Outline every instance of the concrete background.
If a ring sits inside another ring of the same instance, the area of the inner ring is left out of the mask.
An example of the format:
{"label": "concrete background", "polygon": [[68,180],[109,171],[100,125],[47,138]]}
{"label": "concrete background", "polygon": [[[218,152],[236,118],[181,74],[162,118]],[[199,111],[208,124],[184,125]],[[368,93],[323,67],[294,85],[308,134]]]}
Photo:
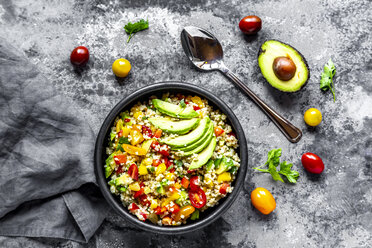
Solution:
{"label": "concrete background", "polygon": [[[294,163],[294,167],[301,173],[296,186],[273,181],[269,175],[255,172],[249,169],[244,186],[239,198],[221,218],[203,230],[185,235],[165,236],[146,233],[134,228],[114,213],[110,214],[87,245],[70,241],[34,238],[0,238],[3,247],[146,247],[372,247],[372,172],[371,168],[372,150],[372,56],[372,5],[370,0],[322,1],[318,0],[300,1],[295,0],[283,1],[154,1],[100,1],[68,0],[34,1],[26,0],[14,1],[2,0],[0,6],[0,36],[19,48],[62,93],[79,103],[84,115],[97,132],[107,113],[119,100],[135,90],[158,81],[173,80],[183,80],[211,90],[231,107],[243,125],[248,142],[249,154],[249,168],[259,165],[266,161],[267,152],[274,148],[283,148],[283,159]],[[205,73],[196,71],[185,57],[180,44],[180,30],[187,25],[196,25],[207,29],[216,35],[223,45],[226,65],[233,71],[255,92],[271,106],[303,130],[303,139],[297,144],[291,144],[257,107],[219,73]],[[283,93],[271,87],[263,78],[258,68],[256,57],[260,44],[267,39],[277,39],[292,45],[304,55],[310,67],[311,77],[306,87],[297,93]],[[250,202],[250,192],[256,187],[264,187],[271,191],[277,202],[277,208],[270,216],[263,216],[253,208]],[[319,80],[323,66],[331,56],[337,69],[335,81],[336,99],[334,103],[330,92],[324,94],[319,88]],[[306,152],[316,153],[323,159],[326,169],[320,177],[309,176],[303,169],[300,161],[301,155]],[[70,51],[78,45],[86,45],[92,54],[87,69],[75,73],[69,61]],[[260,16],[264,27],[256,37],[244,37],[238,27],[239,20],[250,13]],[[122,82],[117,81],[111,71],[111,62],[120,57],[128,58],[132,65],[131,75]],[[135,21],[142,18],[149,20],[150,28],[135,35],[129,44],[123,26],[129,21]],[[303,113],[312,106],[322,110],[323,123],[315,128],[308,128],[303,121]]]}

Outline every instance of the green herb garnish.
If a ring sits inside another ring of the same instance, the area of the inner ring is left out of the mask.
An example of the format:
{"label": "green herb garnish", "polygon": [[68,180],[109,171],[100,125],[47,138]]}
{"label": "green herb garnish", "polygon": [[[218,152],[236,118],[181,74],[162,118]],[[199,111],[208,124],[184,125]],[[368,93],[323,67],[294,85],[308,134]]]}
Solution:
{"label": "green herb garnish", "polygon": [[116,133],[115,132],[111,132],[110,135],[110,141],[111,141],[116,137]]}
{"label": "green herb garnish", "polygon": [[134,23],[128,22],[124,27],[124,28],[126,32],[129,36],[127,40],[127,42],[128,44],[131,38],[132,38],[135,33],[143,30],[148,29],[149,25],[148,20],[146,21],[143,19],[142,19],[139,21]]}
{"label": "green herb garnish", "polygon": [[186,106],[186,104],[183,98],[180,102],[180,106],[183,108],[187,107]]}
{"label": "green herb garnish", "polygon": [[320,85],[320,89],[324,91],[327,91],[328,89],[332,92],[334,100],[335,103],[335,93],[334,89],[333,78],[336,73],[336,69],[334,64],[330,58],[328,62],[324,67],[324,70],[321,75]]}
{"label": "green herb garnish", "polygon": [[130,144],[130,141],[129,143],[128,137],[121,137],[118,142],[120,144]]}
{"label": "green herb garnish", "polygon": [[[268,154],[268,159],[265,164],[258,167],[252,168],[261,172],[270,173],[274,180],[284,182],[281,176],[281,175],[285,176],[290,183],[296,183],[299,176],[299,174],[297,171],[291,170],[292,164],[285,161],[281,163],[280,163],[280,159],[282,152],[280,148],[279,149],[275,149],[271,150]],[[262,169],[260,168],[266,165],[267,165],[269,169]],[[281,170],[277,171],[277,168],[279,164],[280,164],[280,169]]]}

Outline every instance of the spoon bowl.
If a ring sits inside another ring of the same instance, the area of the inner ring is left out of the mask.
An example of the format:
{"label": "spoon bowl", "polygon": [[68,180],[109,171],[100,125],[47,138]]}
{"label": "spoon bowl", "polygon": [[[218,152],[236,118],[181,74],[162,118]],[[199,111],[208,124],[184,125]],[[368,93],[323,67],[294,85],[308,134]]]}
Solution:
{"label": "spoon bowl", "polygon": [[198,69],[206,71],[218,70],[231,80],[238,88],[249,96],[275,124],[290,142],[296,143],[302,138],[302,133],[300,129],[296,127],[280,115],[270,107],[248,88],[248,86],[241,81],[234,73],[227,68],[223,62],[223,50],[221,45],[217,38],[211,33],[204,29],[192,26],[186,26],[181,33],[181,43],[186,55],[190,60]]}

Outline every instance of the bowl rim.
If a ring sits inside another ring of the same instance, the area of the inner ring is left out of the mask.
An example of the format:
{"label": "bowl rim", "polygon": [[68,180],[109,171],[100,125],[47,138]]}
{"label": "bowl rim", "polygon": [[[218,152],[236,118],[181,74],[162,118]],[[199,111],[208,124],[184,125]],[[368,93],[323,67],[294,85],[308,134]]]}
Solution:
{"label": "bowl rim", "polygon": [[[105,118],[97,136],[94,153],[94,165],[97,182],[104,197],[111,207],[121,216],[122,216],[132,224],[137,227],[144,230],[160,234],[182,234],[200,229],[212,223],[219,218],[222,214],[226,212],[236,199],[244,183],[247,171],[248,155],[247,144],[243,128],[232,110],[220,99],[212,93],[198,86],[180,81],[162,81],[144,87],[133,92],[129,95],[121,100],[116,104]],[[215,210],[210,213],[207,217],[190,224],[177,226],[160,226],[142,221],[132,214],[121,204],[116,200],[117,196],[111,193],[105,178],[102,161],[102,156],[106,155],[104,145],[109,130],[110,130],[112,123],[121,111],[137,102],[142,97],[151,93],[156,94],[160,92],[172,91],[173,90],[178,91],[187,90],[205,98],[217,106],[220,111],[226,115],[232,126],[235,131],[239,143],[240,157],[240,167],[237,176],[234,181],[235,185],[233,190],[225,197],[223,202],[214,206]]]}

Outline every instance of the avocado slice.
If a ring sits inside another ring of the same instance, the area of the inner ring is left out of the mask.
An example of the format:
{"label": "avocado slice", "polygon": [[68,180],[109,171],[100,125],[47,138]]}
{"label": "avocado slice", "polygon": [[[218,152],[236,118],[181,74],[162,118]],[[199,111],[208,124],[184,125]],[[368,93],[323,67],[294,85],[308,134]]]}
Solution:
{"label": "avocado slice", "polygon": [[[210,143],[213,137],[213,130],[212,132],[208,132],[208,136],[207,137],[202,144],[198,146],[194,149],[190,151],[185,152],[181,155],[184,156],[188,156],[199,153],[200,152]],[[213,127],[213,124],[212,125]]]}
{"label": "avocado slice", "polygon": [[230,158],[228,158],[224,156],[221,161],[217,170],[216,169],[216,174],[221,174],[226,171],[230,170],[233,166],[234,165],[232,159]]}
{"label": "avocado slice", "polygon": [[165,118],[159,118],[153,117],[155,118],[150,118],[148,119],[152,124],[153,125],[160,129],[166,131],[164,132],[179,134],[184,134],[188,132],[198,126],[200,119],[198,118],[194,118],[189,120],[173,121],[170,120]]}
{"label": "avocado slice", "polygon": [[196,142],[189,145],[188,146],[179,148],[178,150],[181,151],[187,152],[195,149],[200,146],[208,139],[210,135],[213,135],[213,126],[214,128],[213,122],[210,122],[207,132],[198,140]]}
{"label": "avocado slice", "polygon": [[164,143],[170,146],[171,146],[172,149],[176,148],[185,147],[188,145],[193,143],[200,139],[205,133],[207,130],[209,126],[210,120],[211,119],[207,116],[200,121],[198,127],[189,133],[185,135],[181,135],[173,138],[168,138],[161,140],[161,143]]}
{"label": "avocado slice", "polygon": [[[269,83],[275,88],[281,91],[288,92],[294,92],[299,90],[304,87],[310,76],[309,68],[306,61],[302,55],[294,48],[289,45],[276,40],[268,40],[262,44],[259,52],[258,59],[258,64],[261,70],[262,74]],[[290,79],[286,81],[279,79],[275,73],[273,66],[274,60],[280,57],[284,57],[288,58],[292,60],[295,66],[295,72],[294,76]]]}
{"label": "avocado slice", "polygon": [[197,169],[199,168],[208,162],[208,161],[212,156],[216,146],[216,137],[213,137],[211,141],[205,149],[200,153],[198,155],[191,163],[190,167],[189,165],[189,170]]}
{"label": "avocado slice", "polygon": [[192,108],[188,107],[182,108],[181,106],[167,102],[163,101],[159,99],[153,99],[152,102],[155,108],[160,111],[160,112],[169,116],[184,119],[189,119],[194,118],[199,116],[199,114]]}

